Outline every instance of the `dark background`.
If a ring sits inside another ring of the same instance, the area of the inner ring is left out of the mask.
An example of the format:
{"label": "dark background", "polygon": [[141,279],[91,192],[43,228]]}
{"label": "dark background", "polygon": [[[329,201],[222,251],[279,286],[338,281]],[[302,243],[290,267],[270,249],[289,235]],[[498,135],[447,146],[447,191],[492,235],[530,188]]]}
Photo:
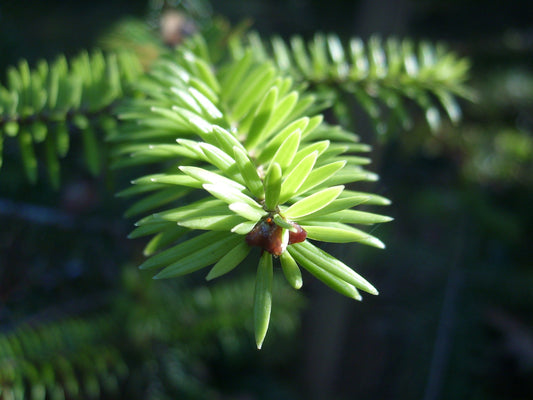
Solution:
{"label": "dark background", "polygon": [[[305,295],[308,299],[301,327],[292,342],[292,348],[270,373],[284,384],[284,398],[319,399],[533,399],[533,264],[531,260],[533,225],[533,11],[530,1],[398,1],[280,0],[276,1],[220,1],[213,4],[213,13],[226,16],[233,24],[249,17],[260,34],[301,34],[307,37],[318,31],[338,33],[341,37],[379,35],[445,41],[449,47],[472,61],[471,84],[478,94],[476,103],[463,102],[464,117],[461,126],[444,125],[439,135],[431,135],[421,115],[412,130],[399,133],[384,143],[378,142],[363,115],[357,125],[357,133],[377,148],[371,169],[379,173],[382,179],[370,189],[393,200],[393,205],[382,211],[396,219],[372,232],[388,245],[385,251],[360,247],[332,249],[380,289],[380,297],[366,296],[362,303],[351,302],[306,278]],[[0,173],[0,199],[70,211],[68,192],[89,187],[84,212],[96,224],[80,229],[77,237],[33,216],[4,210],[0,215],[0,270],[1,286],[0,321],[4,332],[17,326],[20,314],[38,312],[40,304],[75,302],[92,285],[111,286],[120,265],[128,261],[136,245],[124,240],[130,226],[120,218],[123,208],[100,182],[94,183],[74,163],[59,194],[40,183],[33,188],[17,177],[17,164],[6,162]],[[31,64],[42,58],[52,59],[61,52],[71,56],[84,48],[92,48],[109,27],[125,16],[146,17],[151,7],[146,1],[26,1],[0,3],[0,66],[2,70],[25,57]],[[250,368],[266,368],[263,354],[250,357]],[[247,387],[247,398],[276,398]],[[282,344],[267,341],[262,352],[276,352]],[[236,373],[230,386],[239,394],[241,377]],[[6,270],[24,271],[24,280]]]}

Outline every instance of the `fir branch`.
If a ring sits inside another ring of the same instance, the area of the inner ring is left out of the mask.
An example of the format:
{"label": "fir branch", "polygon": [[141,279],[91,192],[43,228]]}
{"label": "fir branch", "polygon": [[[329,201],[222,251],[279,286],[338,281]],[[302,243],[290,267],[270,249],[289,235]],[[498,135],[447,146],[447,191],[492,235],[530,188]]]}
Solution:
{"label": "fir branch", "polygon": [[[296,36],[288,44],[276,37],[267,46],[253,33],[244,39],[234,36],[228,46],[214,51],[201,35],[192,36],[174,51],[165,52],[153,64],[149,74],[143,75],[136,57],[119,55],[83,54],[68,66],[64,58],[49,66],[43,62],[32,72],[25,62],[8,73],[8,86],[0,88],[0,138],[17,137],[22,161],[31,182],[37,178],[38,163],[35,148],[44,147],[50,179],[56,186],[59,182],[59,157],[66,155],[72,131],[80,131],[88,169],[95,174],[100,170],[102,160],[99,147],[104,141],[93,132],[98,125],[105,133],[115,167],[148,166],[151,173],[138,177],[119,196],[141,196],[126,212],[126,216],[141,216],[129,237],[153,236],[144,249],[148,258],[140,268],[158,270],[155,279],[181,276],[211,266],[208,281],[230,272],[245,260],[255,246],[261,248],[253,301],[256,347],[261,348],[269,326],[273,300],[274,264],[279,257],[286,280],[298,290],[303,284],[300,266],[341,294],[360,301],[359,289],[374,295],[378,293],[372,285],[341,261],[320,249],[314,242],[361,243],[383,249],[384,243],[364,230],[366,226],[392,220],[388,217],[352,208],[362,205],[387,205],[390,201],[377,195],[351,190],[358,181],[376,181],[378,176],[364,168],[371,160],[362,154],[371,150],[355,134],[325,122],[320,112],[331,106],[328,92],[337,97],[339,91],[350,93],[374,121],[378,132],[383,130],[382,114],[388,110],[404,125],[409,121],[406,98],[420,105],[433,129],[440,119],[437,103],[455,123],[460,115],[456,98],[470,95],[464,84],[469,64],[437,46],[406,41],[371,39],[367,45],[355,38],[345,47],[335,35],[318,35],[308,44]],[[124,87],[134,83],[135,96],[125,96]]]}
{"label": "fir branch", "polygon": [[[384,247],[378,239],[349,225],[386,222],[391,218],[360,212],[349,212],[350,208],[360,204],[382,204],[374,195],[356,194],[344,189],[344,185],[360,180],[376,180],[377,176],[361,167],[369,160],[351,153],[369,150],[368,146],[360,144],[356,135],[324,123],[322,116],[315,114],[322,107],[314,96],[300,89],[271,63],[255,61],[252,48],[220,65],[211,64],[201,36],[159,62],[137,87],[146,97],[123,104],[120,110],[123,130],[114,139],[117,143],[117,167],[158,163],[163,173],[141,177],[133,181],[135,189],[127,189],[121,195],[146,194],[129,209],[128,215],[150,213],[138,221],[132,236],[155,235],[144,252],[153,255],[141,265],[141,269],[159,269],[156,279],[182,276],[213,264],[208,280],[233,270],[247,255],[253,246],[261,247],[263,253],[259,264],[254,307],[257,346],[261,347],[269,324],[271,297],[271,271],[273,259],[283,255],[286,270],[292,266],[291,276],[297,275],[294,266],[299,264],[331,287],[352,298],[361,299],[357,288],[377,295],[376,289],[346,265],[312,245],[305,238],[334,242],[355,242]],[[199,200],[184,206],[178,202],[189,195],[200,196]],[[288,281],[295,287],[301,287],[296,278]],[[285,252],[298,242],[303,242],[292,251]],[[320,220],[328,215],[334,222]]]}
{"label": "fir branch", "polygon": [[276,36],[266,43],[254,32],[243,39],[235,38],[230,45],[234,57],[244,57],[247,48],[251,48],[255,59],[266,62],[274,62],[280,70],[286,72],[297,81],[322,92],[326,89],[334,89],[326,92],[336,97],[339,91],[351,94],[372,120],[377,133],[385,133],[391,123],[400,123],[405,130],[411,126],[411,117],[406,106],[407,101],[416,104],[424,113],[427,121],[432,130],[437,130],[441,122],[441,112],[445,113],[454,124],[461,119],[461,113],[457,98],[474,99],[473,93],[466,85],[469,69],[469,63],[467,59],[459,57],[441,45],[434,45],[425,41],[416,44],[413,40],[390,38],[384,41],[376,36],[369,39],[367,43],[358,38],[352,38],[345,44],[334,34],[316,34],[313,39],[306,43],[301,36],[294,36],[288,42]]}
{"label": "fir branch", "polygon": [[[59,187],[60,175],[60,159],[68,153],[72,134],[76,132],[80,134],[87,166],[91,173],[98,174],[102,163],[99,146],[103,139],[98,137],[101,131],[104,136],[112,134],[116,126],[112,111],[117,101],[123,97],[128,87],[142,72],[139,62],[132,54],[123,52],[105,55],[101,52],[96,51],[91,54],[84,52],[67,63],[66,57],[60,57],[50,64],[42,60],[33,71],[25,60],[21,61],[18,66],[9,68],[7,72],[7,81],[5,86],[0,86],[0,144],[9,145],[11,140],[17,140],[22,163],[29,181],[36,182],[38,175],[39,153],[43,153],[50,181],[55,187]],[[2,149],[0,145],[0,166],[2,159]]]}
{"label": "fir branch", "polygon": [[[0,334],[0,399],[78,399],[125,396],[129,394],[140,399],[150,398],[153,382],[161,382],[163,388],[179,393],[185,398],[200,398],[199,394],[218,392],[188,367],[176,372],[176,365],[204,364],[220,355],[246,351],[244,338],[248,335],[249,306],[240,299],[253,293],[254,280],[246,277],[209,288],[187,288],[174,282],[165,284],[143,281],[135,270],[126,267],[122,286],[105,312],[68,316],[58,319],[42,318],[49,313]],[[302,307],[302,299],[297,293],[279,288],[276,301],[277,312],[273,316],[277,336],[286,337],[297,329],[299,323],[293,317],[287,318]]]}
{"label": "fir branch", "polygon": [[18,398],[42,399],[47,398],[91,398],[106,394],[116,394],[119,388],[119,383],[126,377],[127,369],[123,357],[112,342],[107,339],[117,328],[111,319],[96,317],[81,319],[70,318],[56,323],[35,327],[21,326],[11,333],[0,336],[0,395],[1,399]]}

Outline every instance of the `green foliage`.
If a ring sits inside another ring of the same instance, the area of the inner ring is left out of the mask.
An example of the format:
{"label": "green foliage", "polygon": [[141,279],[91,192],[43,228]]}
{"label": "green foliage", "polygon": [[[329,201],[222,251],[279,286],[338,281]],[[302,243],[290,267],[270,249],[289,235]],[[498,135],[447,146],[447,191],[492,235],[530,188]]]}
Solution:
{"label": "green foliage", "polygon": [[[361,180],[375,180],[376,176],[363,168],[369,159],[349,154],[369,149],[358,142],[358,136],[323,122],[323,117],[314,113],[321,108],[313,95],[297,88],[292,80],[270,63],[255,61],[250,49],[218,66],[210,65],[205,43],[198,36],[158,63],[138,86],[146,97],[123,104],[119,114],[127,127],[113,139],[120,143],[116,156],[118,166],[160,163],[165,172],[141,177],[133,181],[135,185],[120,194],[147,194],[127,211],[128,216],[149,212],[153,213],[139,220],[132,236],[155,234],[144,253],[162,250],[141,264],[142,269],[161,269],[155,278],[168,278],[184,275],[214,264],[209,280],[231,270],[251,251],[245,244],[261,247],[263,252],[259,265],[254,307],[257,346],[261,347],[268,325],[271,307],[272,258],[284,254],[288,246],[305,240],[305,234],[296,240],[296,231],[303,228],[309,239],[339,243],[358,242],[384,248],[383,243],[369,234],[349,225],[385,222],[391,218],[349,209],[357,204],[388,204],[387,200],[377,196],[345,190],[345,185]],[[306,242],[284,259],[295,266],[291,256],[301,265],[327,284],[352,298],[361,299],[356,288],[375,294],[376,290],[366,281],[342,263]],[[195,199],[187,205],[176,206],[176,201],[185,198]],[[303,253],[316,257],[310,263],[304,261]],[[240,255],[229,259],[227,252]]]}
{"label": "green foliage", "polygon": [[417,105],[423,111],[427,121],[432,130],[437,130],[441,123],[442,110],[454,124],[460,120],[461,112],[456,96],[473,99],[473,94],[466,84],[469,62],[449,51],[442,45],[436,45],[426,42],[416,43],[411,40],[391,38],[384,40],[376,36],[365,42],[358,38],[351,38],[346,45],[334,34],[317,34],[308,43],[301,36],[294,36],[288,42],[277,36],[265,43],[256,33],[251,33],[244,40],[236,39],[230,44],[233,54],[243,54],[247,49],[251,49],[255,59],[266,62],[273,62],[280,70],[289,74],[298,82],[313,87],[333,103],[338,99],[340,92],[350,93],[370,117],[377,132],[383,134],[395,124],[400,124],[404,130],[412,126],[410,113],[406,105],[408,100]]}
{"label": "green foliage", "polygon": [[[0,334],[0,399],[66,399],[109,398],[129,395],[141,399],[158,398],[158,392],[172,393],[183,398],[198,399],[217,398],[219,391],[192,369],[191,365],[201,365],[225,356],[246,351],[245,342],[251,328],[248,323],[251,308],[240,299],[253,293],[254,280],[246,277],[210,287],[186,288],[174,282],[167,284],[145,282],[130,268],[126,268],[122,286],[109,311],[77,317],[66,317],[41,323],[22,324],[12,331]],[[277,283],[277,311],[273,317],[276,328],[274,334],[285,338],[298,327],[298,322],[291,316],[301,308],[303,299],[294,292],[284,289]],[[159,389],[154,391],[153,385],[159,385]]]}
{"label": "green foliage", "polygon": [[[330,108],[341,92],[351,93],[374,121],[378,133],[384,130],[382,111],[386,108],[404,126],[409,120],[405,100],[409,98],[420,105],[433,129],[438,126],[439,112],[434,104],[439,103],[455,123],[460,116],[455,96],[469,96],[464,83],[469,64],[440,47],[390,39],[384,45],[375,37],[366,44],[353,38],[346,48],[335,35],[318,35],[308,44],[296,36],[288,44],[276,37],[265,46],[256,34],[244,36],[216,30],[205,37],[198,33],[172,51],[157,50],[159,55],[147,74],[142,74],[138,58],[130,53],[82,55],[72,61],[70,68],[63,58],[50,66],[43,62],[32,72],[24,62],[9,71],[7,88],[0,88],[1,137],[18,137],[20,155],[30,181],[36,181],[38,166],[36,150],[44,142],[50,181],[59,185],[59,156],[65,156],[72,132],[80,131],[88,171],[98,174],[108,152],[115,168],[135,167],[143,174],[118,196],[142,195],[126,212],[127,217],[142,215],[130,237],[153,236],[143,251],[148,258],[139,268],[158,270],[157,279],[181,276],[214,265],[206,278],[213,279],[233,270],[258,246],[261,250],[254,301],[256,346],[261,347],[270,322],[273,266],[279,256],[288,283],[297,290],[303,283],[299,265],[343,295],[360,300],[359,289],[377,295],[373,286],[347,266],[309,241],[340,243],[357,242],[383,249],[383,242],[353,224],[366,226],[392,220],[388,217],[352,208],[358,206],[387,205],[390,201],[376,194],[354,191],[353,183],[378,180],[378,176],[364,168],[371,160],[359,154],[371,151],[355,134],[325,122],[320,112]],[[332,109],[341,115],[336,104]]]}
{"label": "green foliage", "polygon": [[526,187],[531,184],[533,175],[533,140],[529,121],[520,117],[529,114],[530,99],[533,98],[533,76],[519,67],[511,70],[500,69],[489,74],[479,74],[477,78],[476,89],[479,94],[477,103],[468,110],[470,120],[461,124],[459,136],[455,127],[446,126],[436,135],[427,135],[422,131],[415,131],[407,137],[403,138],[401,143],[411,156],[422,149],[430,157],[452,157],[468,182],[485,186],[511,187],[515,185]]}
{"label": "green foliage", "polygon": [[[126,94],[128,86],[143,72],[138,61],[131,53],[121,52],[105,55],[98,50],[91,54],[84,52],[69,62],[63,56],[50,64],[42,60],[35,69],[31,70],[25,60],[21,61],[17,67],[8,68],[6,86],[0,86],[0,142],[6,146],[17,140],[23,166],[30,182],[35,182],[38,176],[39,154],[42,153],[51,184],[57,188],[60,182],[60,158],[65,157],[69,150],[73,136],[80,135],[84,153],[87,168],[94,175],[99,174],[103,161],[100,148],[105,136],[112,134],[117,126],[110,109],[117,100],[122,99]],[[0,166],[2,159],[2,146],[0,146]]]}
{"label": "green foliage", "polygon": [[33,399],[96,398],[105,393],[112,394],[117,392],[120,383],[125,377],[128,371],[122,355],[109,339],[117,329],[114,320],[102,317],[80,319],[72,318],[53,323],[43,324],[36,327],[21,325],[15,331],[0,336],[0,399]]}

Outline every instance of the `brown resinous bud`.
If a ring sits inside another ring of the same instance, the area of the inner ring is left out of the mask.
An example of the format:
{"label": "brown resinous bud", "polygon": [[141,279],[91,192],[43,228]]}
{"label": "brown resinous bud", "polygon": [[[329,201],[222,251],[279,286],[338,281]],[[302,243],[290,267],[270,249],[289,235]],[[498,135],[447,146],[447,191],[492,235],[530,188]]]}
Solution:
{"label": "brown resinous bud", "polygon": [[296,243],[302,242],[306,239],[307,235],[306,231],[298,224],[294,222],[289,222],[294,228],[294,232],[290,230],[283,228],[275,223],[271,215],[268,215],[259,221],[249,233],[247,234],[246,239],[247,244],[251,246],[257,246],[277,257],[281,255],[286,250],[287,246]]}

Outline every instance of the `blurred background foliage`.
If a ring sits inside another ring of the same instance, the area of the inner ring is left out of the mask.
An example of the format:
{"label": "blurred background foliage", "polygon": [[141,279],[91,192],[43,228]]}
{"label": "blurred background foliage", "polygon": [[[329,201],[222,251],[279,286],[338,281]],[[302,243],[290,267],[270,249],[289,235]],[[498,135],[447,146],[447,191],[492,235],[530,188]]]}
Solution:
{"label": "blurred background foliage", "polygon": [[[476,93],[476,102],[462,102],[463,122],[455,126],[444,120],[438,132],[430,133],[423,115],[417,115],[410,130],[392,126],[386,139],[379,139],[355,102],[347,101],[342,116],[365,141],[374,145],[371,168],[382,177],[372,190],[394,200],[389,212],[396,221],[379,228],[378,234],[389,247],[383,252],[358,246],[339,249],[382,293],[357,305],[309,280],[303,297],[281,288],[271,326],[276,329],[259,354],[251,343],[251,307],[240,301],[251,288],[246,271],[236,281],[226,280],[205,286],[200,279],[181,279],[177,282],[155,283],[135,269],[141,259],[141,242],[126,239],[131,224],[120,217],[125,207],[112,194],[127,183],[124,177],[91,179],[74,156],[69,158],[61,190],[53,191],[44,180],[30,186],[11,154],[6,154],[0,180],[0,352],[17,363],[0,361],[0,384],[17,382],[17,376],[30,377],[14,386],[33,398],[63,398],[50,382],[78,382],[65,386],[64,398],[122,398],[385,399],[533,399],[533,266],[530,255],[533,230],[533,42],[532,7],[527,0],[508,2],[488,1],[342,0],[232,1],[185,3],[199,24],[212,14],[224,15],[233,25],[248,19],[261,35],[312,35],[317,31],[338,33],[343,38],[373,34],[445,41],[449,47],[472,61],[471,84]],[[98,0],[73,2],[30,0],[0,3],[0,70],[25,58],[33,65],[38,59],[77,54],[80,49],[113,45],[112,35],[126,18],[141,18],[156,26],[159,1]],[[3,390],[0,398],[20,398]],[[56,356],[41,353],[46,348]]]}

